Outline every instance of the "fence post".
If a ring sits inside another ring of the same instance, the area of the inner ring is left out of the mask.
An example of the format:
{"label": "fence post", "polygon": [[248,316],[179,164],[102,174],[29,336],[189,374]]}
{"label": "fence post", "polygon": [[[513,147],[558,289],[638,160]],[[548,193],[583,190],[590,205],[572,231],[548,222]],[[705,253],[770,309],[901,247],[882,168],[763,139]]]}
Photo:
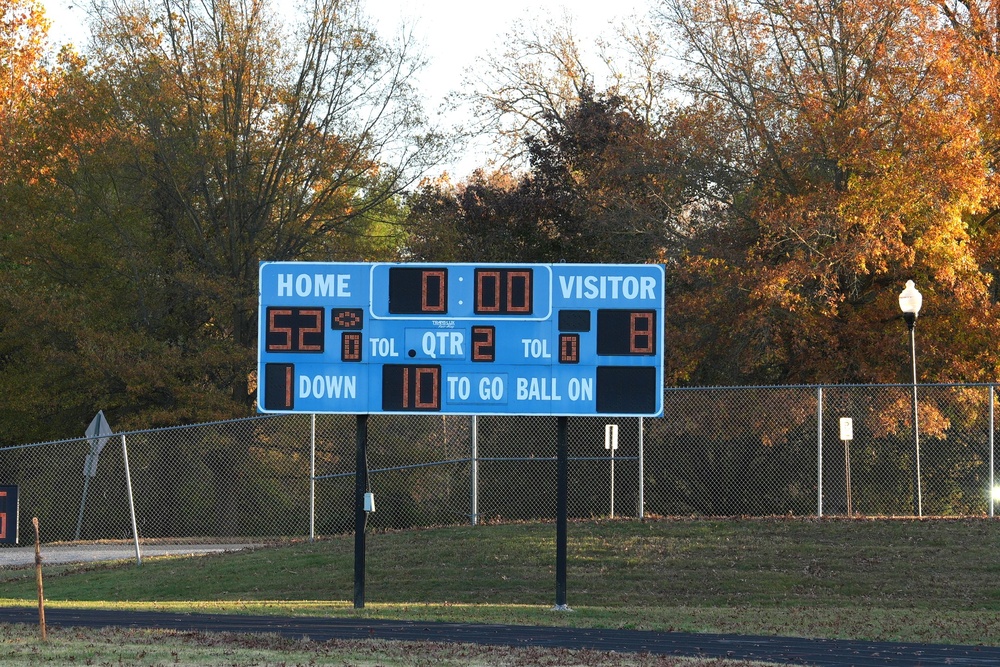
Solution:
{"label": "fence post", "polygon": [[990,518],[993,519],[993,510],[996,503],[996,495],[993,490],[993,430],[993,406],[995,390],[994,386],[990,385],[989,397],[990,401],[990,488],[989,492],[990,512]]}
{"label": "fence post", "polygon": [[125,435],[123,433],[121,437],[126,482],[131,518],[131,524],[133,533],[136,556],[137,566],[141,566],[141,557],[134,503],[132,486],[130,477],[130,473]]}
{"label": "fence post", "polygon": [[478,525],[478,417],[472,414],[471,419],[471,523],[472,527]]}
{"label": "fence post", "polygon": [[316,414],[311,414],[310,461],[309,518],[309,538],[310,542],[314,542],[315,538],[315,488],[316,466]]}
{"label": "fence post", "polygon": [[822,518],[823,514],[822,457],[823,431],[823,388],[821,386],[817,388],[817,478],[818,482],[817,487],[818,491],[817,502],[817,508],[818,517]]}

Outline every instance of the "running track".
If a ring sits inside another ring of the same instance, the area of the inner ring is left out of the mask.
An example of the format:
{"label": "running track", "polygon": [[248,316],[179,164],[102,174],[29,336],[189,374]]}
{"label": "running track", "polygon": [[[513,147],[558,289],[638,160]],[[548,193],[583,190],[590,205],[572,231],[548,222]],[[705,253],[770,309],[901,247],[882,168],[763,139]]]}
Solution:
{"label": "running track", "polygon": [[[522,647],[532,646],[716,658],[725,658],[822,667],[929,666],[955,666],[1000,667],[1000,647],[922,644],[643,631],[373,620],[344,618],[288,617],[60,609],[46,609],[46,623],[51,626],[76,627],[106,627],[110,626],[239,633],[272,633],[291,638],[307,638],[313,641],[378,638],[384,640],[477,644]],[[0,623],[38,624],[37,609],[29,607],[0,608]]]}

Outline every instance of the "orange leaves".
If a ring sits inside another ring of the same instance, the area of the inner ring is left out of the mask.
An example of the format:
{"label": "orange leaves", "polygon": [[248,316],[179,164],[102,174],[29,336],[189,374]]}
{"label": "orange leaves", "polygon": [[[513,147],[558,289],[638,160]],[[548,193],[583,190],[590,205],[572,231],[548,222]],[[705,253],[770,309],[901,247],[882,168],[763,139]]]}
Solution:
{"label": "orange leaves", "polygon": [[49,86],[49,75],[45,65],[48,22],[38,0],[0,0],[0,185],[7,179],[23,179],[28,171],[31,155],[24,155],[23,147],[35,130],[37,115],[34,111],[40,97]]}
{"label": "orange leaves", "polygon": [[[968,224],[1000,191],[992,165],[1000,164],[1000,139],[992,146],[983,138],[1000,136],[1000,104],[969,103],[981,91],[969,86],[975,79],[985,93],[1000,101],[1000,76],[986,84],[985,67],[956,65],[953,31],[941,25],[938,6],[920,2],[778,2],[774,0],[709,0],[690,3],[668,2],[665,17],[681,38],[691,71],[679,79],[704,117],[728,116],[732,130],[719,154],[745,181],[729,202],[730,225],[722,237],[744,249],[741,256],[723,245],[711,251],[726,255],[734,271],[698,284],[718,294],[735,295],[739,300],[714,327],[723,333],[714,352],[720,364],[732,363],[730,349],[742,349],[732,381],[896,381],[899,352],[886,343],[898,312],[892,300],[906,278],[916,278],[928,295],[924,334],[942,343],[929,346],[924,368],[956,380],[982,377],[964,360],[976,358],[981,368],[997,368],[1000,357],[986,342],[998,327],[989,292],[991,276],[983,270],[984,252],[976,246],[992,236],[983,225],[971,234]],[[983,328],[959,337],[954,329],[975,324]],[[997,120],[997,129],[984,132],[983,117]]]}

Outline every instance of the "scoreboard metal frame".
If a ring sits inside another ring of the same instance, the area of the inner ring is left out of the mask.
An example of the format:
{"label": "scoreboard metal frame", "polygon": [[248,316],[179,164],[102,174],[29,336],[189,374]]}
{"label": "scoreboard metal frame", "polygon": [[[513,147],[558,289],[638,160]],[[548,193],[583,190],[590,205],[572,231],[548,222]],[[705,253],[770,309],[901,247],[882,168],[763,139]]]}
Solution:
{"label": "scoreboard metal frame", "polygon": [[554,415],[565,416],[659,416],[663,410],[664,267],[656,265],[261,262],[259,274],[258,410],[265,413]]}

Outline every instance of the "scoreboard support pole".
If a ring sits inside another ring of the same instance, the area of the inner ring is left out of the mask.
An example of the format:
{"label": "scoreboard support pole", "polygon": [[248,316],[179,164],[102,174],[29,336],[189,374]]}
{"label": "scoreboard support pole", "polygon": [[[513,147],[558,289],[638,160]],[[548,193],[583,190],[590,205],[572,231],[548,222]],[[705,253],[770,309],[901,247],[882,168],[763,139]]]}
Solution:
{"label": "scoreboard support pole", "polygon": [[367,453],[367,414],[356,415],[356,462],[355,485],[355,543],[354,566],[354,609],[361,609],[365,607],[365,577],[366,569],[365,565],[366,547],[365,533],[366,515],[364,508],[364,497],[368,484]]}
{"label": "scoreboard support pole", "polygon": [[570,611],[567,602],[567,583],[568,501],[568,417],[560,416],[557,423],[557,525],[556,548],[556,600],[554,609],[558,611]]}

